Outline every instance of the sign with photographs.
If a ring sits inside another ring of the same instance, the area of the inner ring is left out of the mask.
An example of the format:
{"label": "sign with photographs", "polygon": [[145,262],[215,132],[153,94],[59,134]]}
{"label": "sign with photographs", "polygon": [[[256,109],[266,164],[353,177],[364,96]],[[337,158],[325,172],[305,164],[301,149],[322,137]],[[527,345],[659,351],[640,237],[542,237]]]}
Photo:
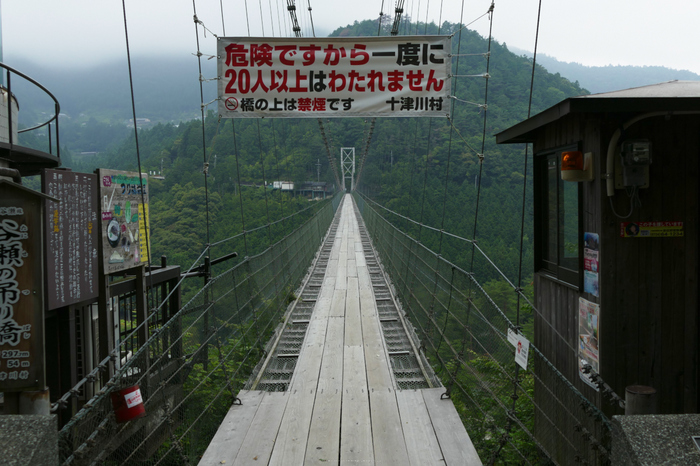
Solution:
{"label": "sign with photographs", "polygon": [[101,230],[103,249],[104,273],[109,274],[117,272],[147,263],[145,234],[148,224],[148,177],[143,173],[140,179],[138,173],[99,169],[98,174],[98,181],[100,188]]}

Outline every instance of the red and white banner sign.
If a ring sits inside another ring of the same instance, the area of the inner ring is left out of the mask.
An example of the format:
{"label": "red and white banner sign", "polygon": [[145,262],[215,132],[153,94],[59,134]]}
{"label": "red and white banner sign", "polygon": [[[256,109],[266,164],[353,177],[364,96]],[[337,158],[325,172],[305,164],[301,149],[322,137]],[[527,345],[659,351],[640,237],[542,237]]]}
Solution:
{"label": "red and white banner sign", "polygon": [[311,117],[316,118],[369,116],[374,117],[446,117],[450,112],[451,37],[446,36],[399,36],[395,37],[309,38],[218,38],[218,79],[219,114],[225,118]]}

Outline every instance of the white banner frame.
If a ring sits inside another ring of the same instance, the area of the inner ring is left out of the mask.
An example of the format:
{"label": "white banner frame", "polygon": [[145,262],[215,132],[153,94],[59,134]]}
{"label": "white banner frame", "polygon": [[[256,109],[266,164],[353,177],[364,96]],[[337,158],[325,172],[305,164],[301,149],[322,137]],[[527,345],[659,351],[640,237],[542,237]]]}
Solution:
{"label": "white banner frame", "polygon": [[297,118],[377,117],[449,117],[451,110],[451,36],[418,36],[310,38],[219,37],[217,43],[218,102],[219,117],[224,118]]}

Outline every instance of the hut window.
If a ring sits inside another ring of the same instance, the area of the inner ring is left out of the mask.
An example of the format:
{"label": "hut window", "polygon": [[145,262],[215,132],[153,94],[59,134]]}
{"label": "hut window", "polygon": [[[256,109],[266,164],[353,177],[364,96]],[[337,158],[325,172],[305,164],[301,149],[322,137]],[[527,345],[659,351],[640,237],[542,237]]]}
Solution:
{"label": "hut window", "polygon": [[535,155],[535,177],[536,207],[535,211],[536,269],[575,286],[579,285],[580,228],[579,211],[580,202],[579,183],[562,181],[561,176],[561,153],[570,150],[578,150],[578,144],[541,152]]}

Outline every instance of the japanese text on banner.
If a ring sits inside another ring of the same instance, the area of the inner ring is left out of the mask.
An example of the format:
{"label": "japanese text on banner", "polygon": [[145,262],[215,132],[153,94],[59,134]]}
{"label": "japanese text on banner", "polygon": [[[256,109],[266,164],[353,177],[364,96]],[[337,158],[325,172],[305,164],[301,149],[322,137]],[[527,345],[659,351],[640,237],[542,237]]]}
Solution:
{"label": "japanese text on banner", "polygon": [[451,38],[443,36],[400,36],[402,37],[312,39],[240,38],[220,38],[218,42],[219,114],[225,118],[268,117],[346,117],[369,116],[412,117],[449,116],[450,104]]}

